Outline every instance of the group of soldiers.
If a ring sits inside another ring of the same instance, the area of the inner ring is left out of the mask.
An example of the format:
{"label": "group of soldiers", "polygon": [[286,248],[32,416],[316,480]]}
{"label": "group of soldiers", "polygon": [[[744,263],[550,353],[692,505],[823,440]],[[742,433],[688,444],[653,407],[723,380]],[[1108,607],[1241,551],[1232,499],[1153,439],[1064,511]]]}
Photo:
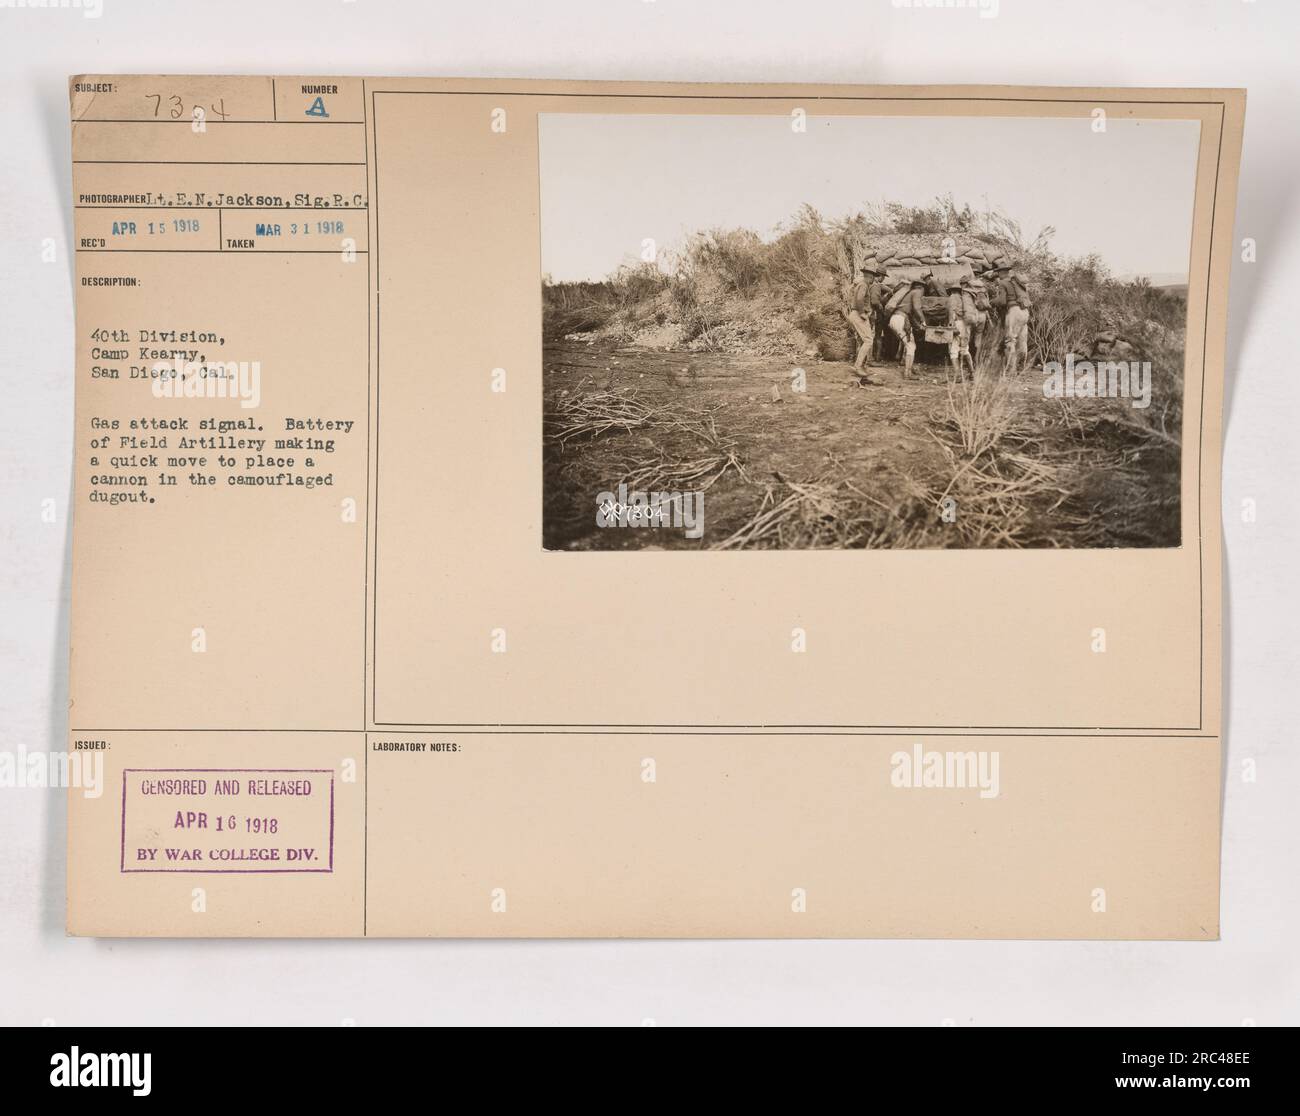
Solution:
{"label": "group of soldiers", "polygon": [[951,330],[947,353],[952,371],[963,381],[968,367],[973,380],[976,361],[991,330],[1001,332],[1004,374],[1015,374],[1028,360],[1028,324],[1032,305],[1026,285],[1011,264],[992,264],[976,279],[969,275],[942,285],[933,274],[902,281],[887,291],[883,283],[887,273],[870,262],[859,267],[862,278],[854,285],[848,319],[860,342],[854,366],[865,383],[881,382],[866,369],[867,362],[878,363],[885,327],[896,337],[905,380],[912,378],[918,330],[923,338],[928,324],[923,301],[927,294],[945,299],[946,325]]}

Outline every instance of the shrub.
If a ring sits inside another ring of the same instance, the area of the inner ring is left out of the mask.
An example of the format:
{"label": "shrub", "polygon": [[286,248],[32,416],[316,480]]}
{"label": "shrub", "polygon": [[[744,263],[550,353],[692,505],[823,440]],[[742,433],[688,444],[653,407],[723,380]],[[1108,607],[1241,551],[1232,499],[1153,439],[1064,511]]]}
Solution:
{"label": "shrub", "polygon": [[805,356],[812,350],[824,359],[850,360],[857,344],[845,318],[856,269],[870,254],[888,251],[900,258],[937,250],[946,236],[959,241],[971,257],[1014,260],[1029,284],[1034,301],[1029,330],[1030,360],[1039,363],[1088,350],[1097,334],[1110,330],[1128,339],[1153,366],[1153,392],[1160,403],[1137,415],[1159,432],[1177,437],[1180,430],[1186,311],[1185,294],[1153,288],[1145,281],[1117,281],[1097,256],[1064,260],[1049,249],[1054,230],[1046,227],[1030,239],[1016,222],[998,211],[979,213],[945,195],[920,208],[888,203],[830,222],[807,205],[768,242],[748,229],[711,229],[696,234],[661,265],[646,263],[622,267],[604,282],[543,283],[544,336],[549,340],[584,331],[625,341],[638,336],[672,337],[691,349]]}

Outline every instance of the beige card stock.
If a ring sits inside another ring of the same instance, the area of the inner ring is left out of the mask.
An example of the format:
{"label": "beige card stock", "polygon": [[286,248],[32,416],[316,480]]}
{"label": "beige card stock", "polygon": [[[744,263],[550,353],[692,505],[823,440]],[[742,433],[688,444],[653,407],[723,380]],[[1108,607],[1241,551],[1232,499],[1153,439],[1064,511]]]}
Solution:
{"label": "beige card stock", "polygon": [[[77,301],[68,930],[106,936],[836,936],[1215,939],[1218,935],[1220,768],[1220,421],[1229,265],[1245,95],[1222,90],[616,84],[318,77],[79,76],[71,81]],[[916,315],[871,306],[871,278],[919,292]],[[1027,327],[1005,302],[1002,263],[1025,283]]]}

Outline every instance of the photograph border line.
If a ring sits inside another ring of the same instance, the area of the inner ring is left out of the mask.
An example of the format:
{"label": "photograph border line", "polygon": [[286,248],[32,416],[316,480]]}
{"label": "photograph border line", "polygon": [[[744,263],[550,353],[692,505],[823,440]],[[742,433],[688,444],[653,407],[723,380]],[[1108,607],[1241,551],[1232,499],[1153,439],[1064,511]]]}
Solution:
{"label": "photograph border line", "polygon": [[[954,735],[975,735],[979,729],[996,736],[1003,731],[1045,736],[1089,734],[1115,736],[1137,733],[1163,733],[1173,737],[1217,739],[1219,734],[1204,734],[1204,554],[1202,470],[1205,428],[1205,387],[1217,198],[1221,174],[1222,146],[1227,102],[1222,100],[1127,98],[840,95],[808,94],[819,104],[842,102],[940,102],[955,103],[1171,105],[1219,109],[1214,185],[1210,209],[1201,366],[1196,491],[1199,503],[1197,519],[1199,624],[1198,719],[1196,726],[1052,726],[944,725],[922,726],[892,725],[735,725],[546,723],[518,722],[497,724],[380,721],[377,714],[378,534],[380,374],[379,285],[380,266],[378,164],[378,96],[479,96],[549,98],[666,100],[787,101],[798,98],[798,92],[778,94],[686,94],[504,90],[486,89],[422,90],[370,89],[369,126],[373,132],[374,180],[368,208],[374,223],[374,420],[371,434],[374,446],[374,486],[370,496],[374,541],[374,593],[366,601],[370,613],[370,684],[366,731],[454,731],[509,734],[555,734],[634,730],[673,730],[704,734],[724,730],[738,730],[745,735],[766,730],[818,736],[832,730],[869,735],[897,730],[907,735],[930,734],[931,730],[954,730]],[[1203,131],[1199,139],[1198,158],[1205,141]]]}

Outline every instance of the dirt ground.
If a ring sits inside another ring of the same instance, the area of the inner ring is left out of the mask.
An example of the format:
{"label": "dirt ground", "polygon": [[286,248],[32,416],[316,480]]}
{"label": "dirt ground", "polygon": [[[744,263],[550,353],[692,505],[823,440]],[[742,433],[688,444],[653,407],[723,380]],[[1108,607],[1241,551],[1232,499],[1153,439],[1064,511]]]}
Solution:
{"label": "dirt ground", "polygon": [[[1073,430],[1074,418],[1043,399],[1041,373],[1031,370],[1003,385],[999,406],[1013,417],[987,452],[968,452],[952,409],[969,389],[950,387],[942,365],[918,362],[913,379],[903,380],[899,365],[887,361],[870,369],[883,383],[863,386],[851,364],[810,359],[803,366],[807,390],[792,390],[793,362],[776,358],[657,351],[568,340],[544,347],[544,541],[548,549],[871,546],[875,547],[1177,545],[1177,507],[1169,524],[1169,502],[1177,498],[1177,453],[1155,462],[1148,446],[1123,431]],[[695,460],[717,452],[723,465],[703,478],[705,529],[702,539],[687,539],[680,527],[598,528],[597,495],[633,475],[646,476],[645,460]],[[575,401],[629,398],[655,412],[648,422],[562,439],[555,437]],[[707,418],[717,440],[698,435],[699,424],[673,422],[681,415]],[[1039,460],[1050,460],[1050,479],[1026,485],[1015,478],[1040,472]],[[984,472],[1010,478],[1011,487],[985,485]],[[1153,509],[1150,488],[1153,472],[1160,490]],[[962,503],[985,516],[962,518]],[[945,498],[959,505],[944,516]],[[941,349],[923,350],[923,355],[942,358]],[[1108,516],[1107,501],[1120,505]]]}

